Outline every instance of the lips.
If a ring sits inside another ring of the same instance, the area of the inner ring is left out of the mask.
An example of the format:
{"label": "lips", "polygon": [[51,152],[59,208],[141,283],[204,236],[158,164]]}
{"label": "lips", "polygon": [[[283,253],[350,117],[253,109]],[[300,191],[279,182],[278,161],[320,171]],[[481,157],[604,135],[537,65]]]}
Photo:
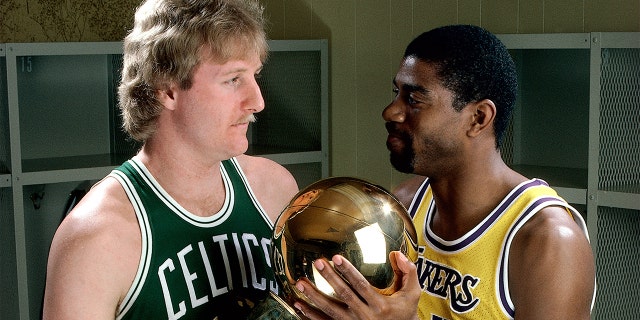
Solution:
{"label": "lips", "polygon": [[391,151],[397,151],[401,149],[405,146],[406,134],[404,134],[395,128],[395,125],[392,123],[386,123],[386,128],[388,132],[388,135],[386,143],[387,148]]}
{"label": "lips", "polygon": [[399,151],[405,146],[404,142],[401,138],[394,136],[389,135],[386,142],[387,149],[391,151]]}

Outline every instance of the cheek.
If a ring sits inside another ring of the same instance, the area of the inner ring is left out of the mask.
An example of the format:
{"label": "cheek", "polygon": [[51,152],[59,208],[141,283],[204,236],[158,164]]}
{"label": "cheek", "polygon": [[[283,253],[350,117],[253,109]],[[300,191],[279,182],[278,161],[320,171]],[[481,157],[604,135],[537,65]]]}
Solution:
{"label": "cheek", "polygon": [[412,125],[413,135],[412,133],[413,139],[413,146],[422,146],[428,143],[428,141],[432,140],[434,135],[438,135],[440,133],[434,132],[432,125],[427,122],[429,121],[424,120],[422,121],[418,120]]}
{"label": "cheek", "polygon": [[430,159],[427,161],[433,161],[434,157],[438,157],[447,153],[451,148],[455,147],[456,142],[452,135],[455,129],[447,126],[441,126],[435,127],[423,125],[416,130],[413,135],[413,140],[411,146],[418,158]]}

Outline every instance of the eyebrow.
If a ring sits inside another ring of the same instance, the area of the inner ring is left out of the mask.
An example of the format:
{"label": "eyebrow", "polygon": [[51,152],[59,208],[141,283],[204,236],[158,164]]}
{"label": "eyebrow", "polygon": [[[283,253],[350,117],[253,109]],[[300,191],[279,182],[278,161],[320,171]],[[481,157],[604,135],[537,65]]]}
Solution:
{"label": "eyebrow", "polygon": [[[228,75],[237,73],[241,73],[246,72],[250,70],[250,68],[244,67],[239,67],[230,70],[222,74],[224,75]],[[264,65],[260,65],[258,69],[256,69],[255,73],[259,73],[263,71]]]}
{"label": "eyebrow", "polygon": [[[428,89],[419,85],[413,84],[402,84],[401,88],[405,91],[411,92],[415,92],[426,95],[430,92]],[[398,87],[398,82],[397,84],[395,77],[392,81],[395,87]]]}

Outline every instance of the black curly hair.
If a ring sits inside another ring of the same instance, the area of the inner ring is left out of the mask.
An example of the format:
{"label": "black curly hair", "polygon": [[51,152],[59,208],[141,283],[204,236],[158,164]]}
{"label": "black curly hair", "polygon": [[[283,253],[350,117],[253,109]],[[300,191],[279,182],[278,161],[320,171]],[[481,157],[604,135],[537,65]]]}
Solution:
{"label": "black curly hair", "polygon": [[515,104],[517,88],[517,77],[515,65],[511,56],[502,42],[494,35],[481,27],[469,25],[451,25],[433,29],[418,36],[409,44],[405,51],[404,58],[411,56],[423,61],[435,64],[438,71],[438,77],[442,81],[443,86],[454,93],[453,108],[459,111],[467,104],[485,99],[489,99],[495,103],[497,109],[494,124],[496,143],[496,148],[500,148]]}

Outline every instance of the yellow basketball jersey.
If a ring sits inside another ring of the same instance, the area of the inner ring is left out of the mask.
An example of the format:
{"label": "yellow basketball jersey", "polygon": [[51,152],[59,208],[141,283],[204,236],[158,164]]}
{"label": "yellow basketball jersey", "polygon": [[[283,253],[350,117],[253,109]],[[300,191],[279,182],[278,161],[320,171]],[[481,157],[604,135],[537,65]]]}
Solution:
{"label": "yellow basketball jersey", "polygon": [[436,210],[428,178],[418,189],[409,210],[417,227],[419,251],[417,266],[419,278],[422,289],[418,312],[421,319],[435,320],[472,319],[513,319],[515,312],[509,293],[508,272],[508,253],[513,238],[522,225],[541,209],[552,205],[566,207],[567,211],[586,233],[586,226],[580,214],[543,181],[538,179],[529,180],[515,187],[491,213],[477,226],[459,239],[452,241],[447,241],[438,237],[430,230],[431,220]]}

